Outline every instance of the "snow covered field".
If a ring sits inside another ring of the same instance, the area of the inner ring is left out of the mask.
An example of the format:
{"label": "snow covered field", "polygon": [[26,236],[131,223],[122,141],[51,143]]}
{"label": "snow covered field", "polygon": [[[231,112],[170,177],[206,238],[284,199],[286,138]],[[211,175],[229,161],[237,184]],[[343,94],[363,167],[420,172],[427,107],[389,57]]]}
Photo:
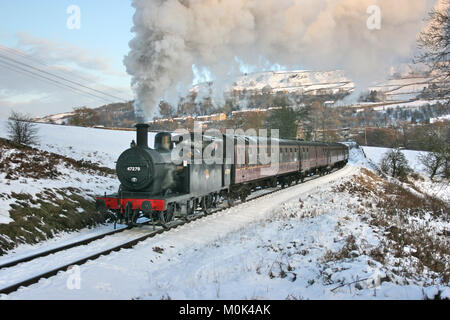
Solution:
{"label": "snow covered field", "polygon": [[400,103],[392,104],[373,108],[373,110],[378,111],[384,111],[390,109],[394,109],[398,108],[403,109],[413,109],[417,110],[422,107],[430,106],[434,105],[438,103],[445,103],[445,100],[416,100],[416,101]]}
{"label": "snow covered field", "polygon": [[[450,202],[450,186],[447,180],[437,181],[429,181],[425,168],[421,162],[419,157],[427,153],[422,151],[406,150],[402,150],[402,152],[405,156],[408,161],[409,166],[417,173],[419,173],[423,177],[423,181],[415,181],[414,183],[418,188],[422,190],[428,194],[444,200],[445,201]],[[365,153],[370,160],[374,163],[379,166],[384,155],[388,152],[392,150],[388,148],[370,147],[362,147]]]}
{"label": "snow covered field", "polygon": [[[425,152],[410,150],[402,150],[402,152],[406,157],[411,168],[418,173],[425,174],[424,167],[419,160],[419,156],[427,153]],[[393,150],[389,148],[369,147],[362,147],[367,157],[379,166],[383,157],[386,153]]]}
{"label": "snow covered field", "polygon": [[[122,152],[130,146],[131,141],[136,139],[136,133],[131,131],[118,131],[55,125],[45,124],[36,124],[38,130],[39,142],[37,147],[42,150],[59,154],[78,160],[85,159],[105,167],[115,168],[115,162]],[[0,137],[7,138],[6,121],[0,121]],[[152,145],[153,139],[149,138],[149,144]]]}

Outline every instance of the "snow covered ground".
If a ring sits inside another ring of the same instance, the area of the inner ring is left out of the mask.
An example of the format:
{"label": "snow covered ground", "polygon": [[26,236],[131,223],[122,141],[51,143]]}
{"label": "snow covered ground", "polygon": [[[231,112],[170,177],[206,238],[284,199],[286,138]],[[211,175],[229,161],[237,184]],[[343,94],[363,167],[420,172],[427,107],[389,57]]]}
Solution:
{"label": "snow covered ground", "polygon": [[[352,161],[347,167],[334,173],[218,213],[162,234],[139,244],[132,249],[122,250],[89,262],[76,269],[65,272],[8,295],[2,295],[0,299],[269,299],[415,299],[434,298],[437,294],[442,298],[450,298],[449,282],[441,277],[449,270],[448,235],[450,224],[447,213],[437,216],[424,212],[412,217],[391,216],[382,212],[378,205],[384,203],[388,190],[392,185],[371,173],[385,150],[365,148],[368,160],[360,149],[352,148],[351,153]],[[113,168],[117,157],[134,137],[134,132],[127,132],[40,125],[41,148],[76,158],[95,161]],[[404,245],[394,236],[397,229],[419,235],[426,240],[433,239],[439,248],[430,259],[444,266],[444,273],[419,259],[420,248],[412,241]],[[27,274],[44,271],[38,263],[27,268]],[[0,283],[8,283],[9,272],[0,273]],[[103,248],[101,241],[88,246],[91,250]],[[26,249],[18,249],[16,255],[25,254],[30,249],[28,245]],[[80,279],[80,287],[73,286],[73,279]],[[67,252],[66,259],[78,257]],[[416,159],[412,152],[407,159]],[[70,237],[66,235],[61,238],[67,241]],[[6,133],[0,129],[0,137]]]}
{"label": "snow covered ground", "polygon": [[[73,231],[87,226],[91,226],[101,221],[101,217],[95,213],[94,202],[95,196],[115,192],[119,184],[112,170],[98,167],[95,163],[101,166],[115,167],[116,154],[123,150],[120,140],[108,131],[40,124],[38,126],[40,143],[34,147],[38,149],[18,148],[4,140],[0,140],[0,254],[14,250],[23,250],[16,245],[35,243],[55,236],[59,238],[67,230]],[[0,137],[7,137],[6,122],[0,122]],[[114,154],[110,141],[118,142],[120,148]],[[118,132],[116,136],[123,137],[123,141],[129,140],[124,132]],[[55,153],[50,155],[47,151]]]}
{"label": "snow covered ground", "polygon": [[[362,213],[365,207],[376,208],[375,203],[369,196],[363,200],[349,191],[337,190],[344,184],[352,182],[366,170],[361,165],[370,163],[359,153],[354,162],[342,170],[329,175],[238,206],[157,236],[138,245],[133,249],[117,252],[82,265],[78,271],[80,287],[74,289],[71,285],[74,275],[73,271],[60,273],[56,276],[1,298],[6,299],[229,299],[416,299],[433,298],[439,293],[441,298],[450,297],[449,285],[432,278],[433,272],[426,270],[414,276],[401,275],[398,261],[381,263],[374,258],[373,252],[385,242],[385,230],[372,224],[368,216]],[[449,228],[449,222],[439,221],[434,225],[438,232]],[[386,253],[386,260],[395,258]]]}
{"label": "snow covered ground", "polygon": [[450,115],[444,115],[446,116],[437,117],[439,118],[434,118],[430,119],[430,122],[433,123],[445,121],[450,121]]}
{"label": "snow covered ground", "polygon": [[[105,174],[101,175],[99,172],[85,168],[81,169],[70,164],[61,159],[50,159],[44,154],[30,150],[24,151],[0,145],[0,162],[5,165],[0,172],[0,224],[7,224],[14,221],[9,216],[9,212],[12,204],[17,204],[18,200],[18,195],[26,195],[32,198],[46,190],[65,190],[68,188],[77,188],[81,195],[87,199],[96,194],[100,194],[117,190],[118,186],[116,179],[111,175]],[[58,199],[63,200],[62,196],[56,192]],[[25,171],[28,166],[30,166],[29,170]],[[38,158],[39,163],[36,162]]]}
{"label": "snow covered ground", "polygon": [[[217,298],[216,285],[213,278],[215,272],[220,276],[235,277],[242,273],[241,255],[249,253],[244,246],[225,240],[230,237],[239,239],[242,232],[246,233],[248,229],[252,230],[260,223],[270,219],[279,208],[280,204],[291,201],[298,202],[299,195],[309,192],[313,194],[322,188],[322,183],[335,182],[358,171],[356,167],[350,166],[339,172],[280,192],[258,200],[244,204],[163,234],[140,244],[133,249],[121,251],[88,263],[81,267],[82,286],[80,290],[68,290],[66,285],[68,274],[64,273],[18,292],[9,296],[9,298],[30,299],[48,298],[53,299],[69,299],[100,298],[111,299],[154,298],[159,299],[167,295],[173,298]],[[250,286],[244,291],[245,285],[233,281],[227,285],[231,287],[218,298],[252,298],[247,290],[255,290]],[[168,286],[176,286],[176,293],[168,290]],[[163,248],[163,254],[158,253],[154,248]],[[242,253],[234,259],[236,251]],[[224,275],[220,275],[220,270],[226,271]],[[278,298],[269,294],[268,298]],[[247,237],[250,242],[254,237]]]}

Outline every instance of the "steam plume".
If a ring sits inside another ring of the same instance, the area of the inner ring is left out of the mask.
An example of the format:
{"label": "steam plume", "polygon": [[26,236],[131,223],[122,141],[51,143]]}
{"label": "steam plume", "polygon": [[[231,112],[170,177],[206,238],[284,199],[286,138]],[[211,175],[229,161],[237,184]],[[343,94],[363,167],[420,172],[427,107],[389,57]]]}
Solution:
{"label": "steam plume", "polygon": [[[387,73],[392,65],[410,57],[416,46],[416,36],[423,26],[423,21],[429,9],[435,4],[435,0],[244,0],[133,0],[135,9],[134,26],[135,37],[130,43],[130,52],[124,61],[128,72],[132,77],[132,85],[136,95],[136,107],[148,118],[157,113],[157,106],[161,98],[176,104],[180,95],[185,95],[192,84],[194,64],[198,70],[207,70],[217,84],[229,75],[238,73],[243,65],[252,66],[260,69],[268,65],[278,64],[288,67],[299,67],[318,70],[343,69],[357,82],[367,82]],[[378,5],[381,10],[382,18],[380,31],[367,29],[368,9],[370,5]]]}

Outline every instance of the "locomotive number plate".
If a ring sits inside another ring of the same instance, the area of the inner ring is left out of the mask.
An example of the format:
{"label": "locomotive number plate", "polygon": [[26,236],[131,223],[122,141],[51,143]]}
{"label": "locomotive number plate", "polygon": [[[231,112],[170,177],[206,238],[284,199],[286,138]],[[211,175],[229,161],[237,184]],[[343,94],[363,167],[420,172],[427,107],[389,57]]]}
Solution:
{"label": "locomotive number plate", "polygon": [[126,169],[130,172],[139,172],[141,171],[141,167],[129,167]]}

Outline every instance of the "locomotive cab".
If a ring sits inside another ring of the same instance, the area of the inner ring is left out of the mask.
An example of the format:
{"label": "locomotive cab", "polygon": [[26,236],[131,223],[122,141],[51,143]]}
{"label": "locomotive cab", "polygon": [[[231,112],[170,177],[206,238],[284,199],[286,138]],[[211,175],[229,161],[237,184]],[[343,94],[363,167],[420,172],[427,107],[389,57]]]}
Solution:
{"label": "locomotive cab", "polygon": [[155,138],[155,142],[154,147],[155,145],[155,150],[162,152],[168,152],[172,151],[174,146],[173,146],[171,134],[166,132],[162,132],[157,134]]}

